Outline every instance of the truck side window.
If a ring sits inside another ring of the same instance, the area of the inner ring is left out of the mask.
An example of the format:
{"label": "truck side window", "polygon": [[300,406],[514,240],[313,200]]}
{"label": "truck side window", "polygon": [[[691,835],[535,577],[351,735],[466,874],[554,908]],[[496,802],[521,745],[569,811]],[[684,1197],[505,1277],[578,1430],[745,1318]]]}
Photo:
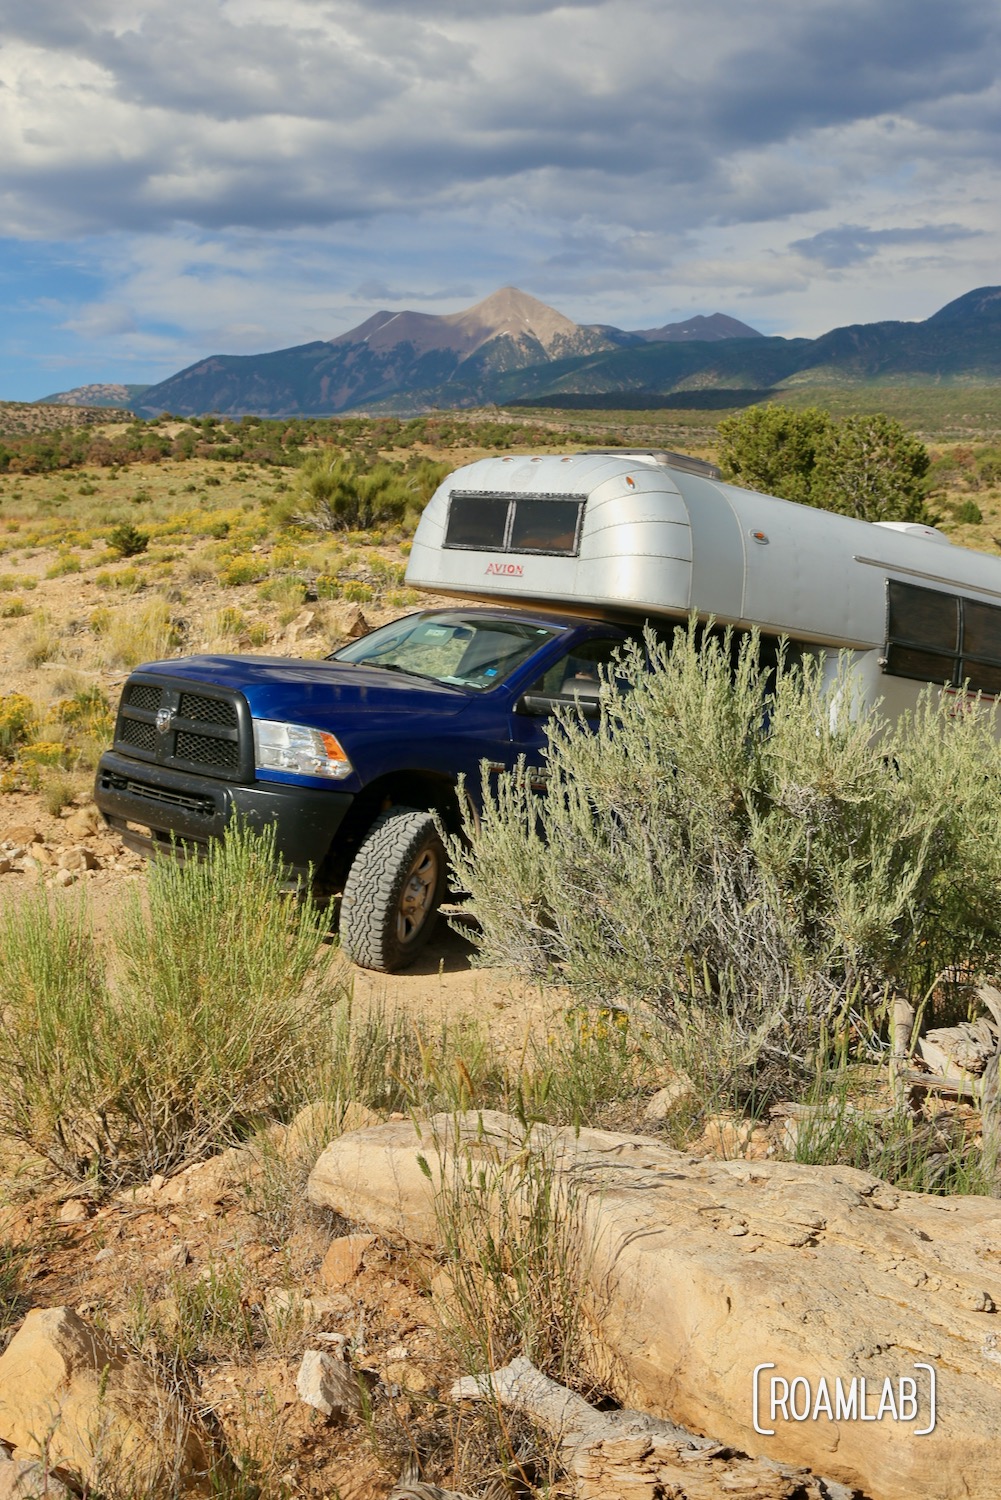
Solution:
{"label": "truck side window", "polygon": [[569,653],[554,664],[528,691],[534,694],[571,701],[580,696],[597,697],[600,685],[601,668],[611,662],[614,654],[623,644],[622,639],[596,639],[579,644]]}

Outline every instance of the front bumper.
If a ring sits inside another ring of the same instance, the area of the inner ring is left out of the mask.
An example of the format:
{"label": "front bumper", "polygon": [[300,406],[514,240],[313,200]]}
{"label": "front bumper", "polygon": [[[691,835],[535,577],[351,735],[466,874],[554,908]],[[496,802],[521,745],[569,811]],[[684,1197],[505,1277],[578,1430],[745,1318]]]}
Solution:
{"label": "front bumper", "polygon": [[211,838],[221,836],[231,818],[238,817],[245,826],[258,830],[274,826],[276,851],[292,880],[300,882],[321,868],[354,797],[346,791],[306,789],[274,782],[246,784],[221,781],[130,759],[110,750],[101,756],[95,780],[95,800],[108,826],[115,830],[128,848],[147,855],[159,850],[183,856],[187,852],[203,853]]}

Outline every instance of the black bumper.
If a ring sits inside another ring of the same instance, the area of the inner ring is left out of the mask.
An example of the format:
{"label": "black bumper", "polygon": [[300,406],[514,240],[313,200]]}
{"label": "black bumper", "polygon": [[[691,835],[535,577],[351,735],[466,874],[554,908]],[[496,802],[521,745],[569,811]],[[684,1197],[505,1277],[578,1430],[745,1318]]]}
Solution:
{"label": "black bumper", "polygon": [[200,852],[212,837],[219,837],[234,816],[253,829],[275,826],[276,852],[296,882],[321,868],[353,799],[352,793],[301,788],[275,783],[238,784],[190,774],[130,759],[109,750],[102,755],[96,773],[95,800],[107,824],[118,833],[127,847],[146,855],[158,850],[183,854],[185,846]]}

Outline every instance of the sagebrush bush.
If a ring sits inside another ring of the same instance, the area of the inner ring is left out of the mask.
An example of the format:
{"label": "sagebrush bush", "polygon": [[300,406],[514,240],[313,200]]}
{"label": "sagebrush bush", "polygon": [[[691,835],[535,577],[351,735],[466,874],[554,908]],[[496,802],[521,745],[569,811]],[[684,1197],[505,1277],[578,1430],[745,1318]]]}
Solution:
{"label": "sagebrush bush", "polygon": [[109,973],[81,911],[41,895],[7,911],[0,921],[0,964],[6,978],[0,1008],[0,1128],[74,1176],[109,1183],[141,1182],[233,1143],[259,1122],[286,1114],[303,1102],[315,1079],[314,1058],[338,987],[328,979],[323,945],[327,922],[310,903],[281,896],[271,834],[256,835],[238,828],[212,847],[205,862],[158,862],[149,869],[145,891],[136,891],[121,913]]}
{"label": "sagebrush bush", "polygon": [[967,974],[995,963],[1001,950],[1001,836],[996,815],[1001,757],[987,710],[951,717],[927,696],[911,723],[894,728],[855,706],[846,662],[833,694],[818,661],[781,662],[772,680],[759,669],[758,641],[749,635],[739,643],[691,628],[677,633],[673,651],[648,638],[649,670],[638,647],[627,649],[593,732],[565,713],[554,722],[548,754],[549,788],[539,798],[518,770],[486,789],[483,819],[450,852],[479,924],[480,955],[562,983],[583,999],[651,1006],[677,1030],[695,1027],[703,1054],[718,1042],[725,1066],[810,1075],[818,1048],[853,1006],[879,1007],[891,990],[919,1000],[942,971]]}

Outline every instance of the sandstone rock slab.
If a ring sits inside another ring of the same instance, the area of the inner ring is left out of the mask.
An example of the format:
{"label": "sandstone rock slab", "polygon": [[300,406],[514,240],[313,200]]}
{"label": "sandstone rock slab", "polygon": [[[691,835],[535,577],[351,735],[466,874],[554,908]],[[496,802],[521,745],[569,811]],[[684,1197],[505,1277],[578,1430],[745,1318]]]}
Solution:
{"label": "sandstone rock slab", "polygon": [[[935,1500],[987,1500],[1001,1492],[1001,1322],[993,1309],[1001,1306],[1001,1210],[995,1201],[976,1197],[948,1198],[902,1192],[861,1171],[765,1161],[698,1160],[640,1136],[534,1127],[528,1138],[513,1118],[486,1111],[416,1125],[400,1121],[343,1136],[326,1148],[309,1178],[309,1198],[373,1229],[437,1249],[442,1243],[434,1205],[441,1186],[479,1172],[503,1174],[509,1202],[526,1149],[548,1156],[566,1207],[579,1220],[582,1297],[595,1330],[597,1372],[624,1404],[665,1417],[752,1455],[807,1467],[883,1500],[935,1495]],[[772,1381],[799,1384],[792,1412],[771,1412]],[[916,1380],[917,1411],[907,1420],[900,1380]],[[809,1414],[796,1417],[809,1391]],[[894,1401],[884,1406],[887,1381]]]}
{"label": "sandstone rock slab", "polygon": [[0,1433],[18,1461],[43,1457],[48,1465],[68,1471],[99,1491],[127,1477],[137,1493],[156,1493],[168,1479],[176,1479],[179,1494],[201,1493],[209,1465],[208,1456],[188,1416],[174,1394],[159,1383],[152,1369],[121,1354],[68,1307],[31,1310],[0,1359]]}

